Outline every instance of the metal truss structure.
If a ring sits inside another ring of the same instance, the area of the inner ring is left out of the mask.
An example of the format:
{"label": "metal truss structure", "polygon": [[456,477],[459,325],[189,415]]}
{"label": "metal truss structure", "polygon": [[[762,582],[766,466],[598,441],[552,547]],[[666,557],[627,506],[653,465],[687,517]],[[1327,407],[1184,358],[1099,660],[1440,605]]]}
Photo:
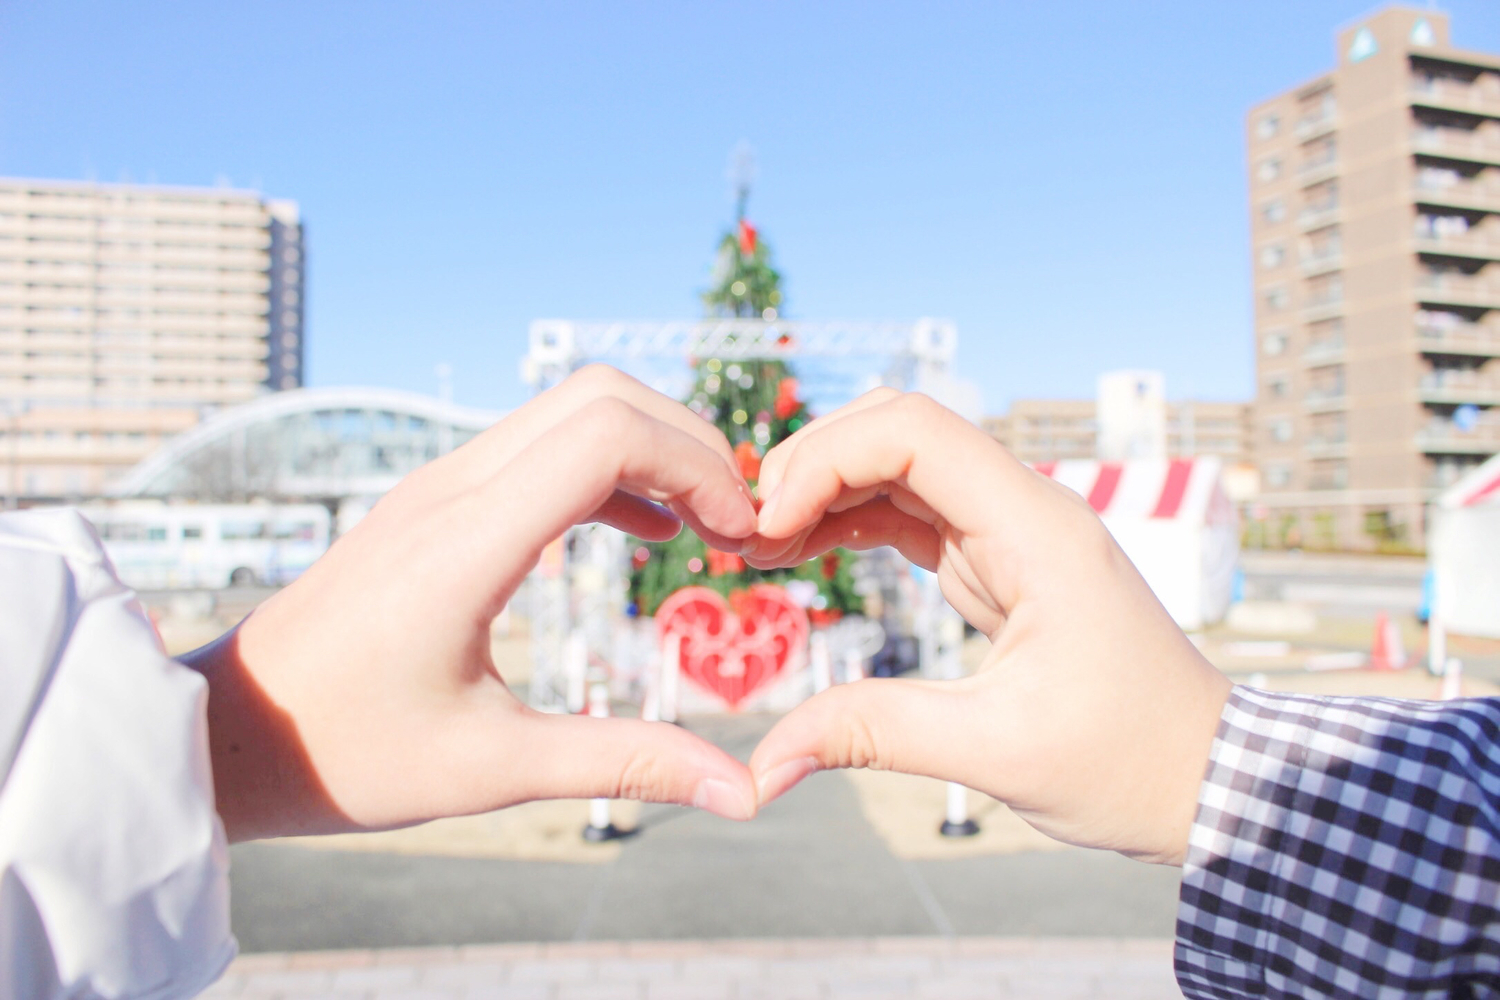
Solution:
{"label": "metal truss structure", "polygon": [[[622,321],[593,322],[549,319],[532,322],[523,375],[536,393],[547,390],[587,363],[602,362],[628,367],[644,362],[685,361],[698,358],[771,359],[794,363],[816,360],[864,373],[870,383],[906,389],[945,375],[953,359],[957,341],[956,326],[947,320],[923,319],[912,322],[822,322],[736,319],[654,322]],[[568,711],[569,636],[584,635],[590,644],[588,660],[612,662],[611,650],[596,647],[609,633],[596,618],[609,614],[596,595],[618,595],[628,561],[613,529],[593,528],[571,530],[562,547],[563,566],[533,574],[530,589],[533,670],[530,688],[531,705],[548,711]],[[586,565],[598,568],[606,564],[611,578],[586,592],[575,586],[575,568]],[[596,546],[605,546],[609,555],[594,553]]]}

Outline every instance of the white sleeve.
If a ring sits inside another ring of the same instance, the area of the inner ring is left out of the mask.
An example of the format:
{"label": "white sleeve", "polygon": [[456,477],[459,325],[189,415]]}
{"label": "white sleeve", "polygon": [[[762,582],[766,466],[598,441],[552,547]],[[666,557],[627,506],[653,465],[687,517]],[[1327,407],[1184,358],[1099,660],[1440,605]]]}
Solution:
{"label": "white sleeve", "polygon": [[175,998],[195,995],[219,976],[236,952],[229,927],[227,842],[214,805],[206,719],[207,684],[199,674],[167,658],[132,592],[118,581],[89,523],[74,511],[52,510],[0,514],[0,998]]}

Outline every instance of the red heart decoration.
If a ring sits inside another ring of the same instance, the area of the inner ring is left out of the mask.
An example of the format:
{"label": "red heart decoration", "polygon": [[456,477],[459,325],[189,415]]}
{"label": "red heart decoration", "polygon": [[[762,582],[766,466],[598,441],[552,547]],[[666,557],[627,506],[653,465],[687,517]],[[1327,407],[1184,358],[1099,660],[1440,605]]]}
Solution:
{"label": "red heart decoration", "polygon": [[655,618],[659,642],[681,642],[680,668],[683,675],[733,708],[778,677],[805,648],[810,629],[807,614],[791,600],[782,587],[758,583],[737,596],[734,610],[717,592],[701,586],[685,587],[673,593],[662,603]]}

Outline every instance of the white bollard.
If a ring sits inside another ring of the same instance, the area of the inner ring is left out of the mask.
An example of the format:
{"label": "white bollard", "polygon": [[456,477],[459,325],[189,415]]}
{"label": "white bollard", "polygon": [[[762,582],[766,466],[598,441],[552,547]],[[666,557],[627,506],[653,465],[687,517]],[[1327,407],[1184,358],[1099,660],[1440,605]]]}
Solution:
{"label": "white bollard", "polygon": [[831,659],[826,633],[814,632],[809,638],[809,664],[814,694],[827,690],[833,683]]}
{"label": "white bollard", "polygon": [[1442,684],[1440,694],[1440,699],[1446,701],[1462,698],[1462,662],[1457,658],[1449,658],[1446,662],[1442,675]]}
{"label": "white bollard", "polygon": [[676,724],[678,717],[678,691],[679,685],[682,638],[674,633],[669,633],[666,638],[662,652],[661,665],[661,676],[659,680],[659,720]]}
{"label": "white bollard", "polygon": [[653,722],[661,721],[661,687],[662,667],[661,658],[659,655],[653,662],[647,665],[645,672],[641,716],[643,721]]}
{"label": "white bollard", "polygon": [[1446,646],[1446,629],[1442,618],[1434,605],[1429,611],[1428,630],[1428,669],[1433,676],[1441,676],[1445,674],[1448,661]]}
{"label": "white bollard", "polygon": [[979,831],[978,824],[968,816],[967,797],[967,788],[958,782],[948,782],[945,818],[938,831],[944,837],[966,837],[976,835]]}
{"label": "white bollard", "polygon": [[[588,842],[604,842],[620,838],[624,834],[612,823],[610,799],[604,798],[590,799],[589,820],[582,832],[583,839]],[[602,681],[597,681],[589,687],[589,717],[603,719],[610,716],[608,684]]]}
{"label": "white bollard", "polygon": [[563,662],[565,681],[565,696],[566,706],[570,714],[578,714],[585,710],[588,694],[587,681],[588,651],[587,638],[581,630],[573,630],[564,641]]}
{"label": "white bollard", "polygon": [[857,650],[851,650],[846,653],[844,665],[844,683],[854,683],[865,678],[864,661]]}

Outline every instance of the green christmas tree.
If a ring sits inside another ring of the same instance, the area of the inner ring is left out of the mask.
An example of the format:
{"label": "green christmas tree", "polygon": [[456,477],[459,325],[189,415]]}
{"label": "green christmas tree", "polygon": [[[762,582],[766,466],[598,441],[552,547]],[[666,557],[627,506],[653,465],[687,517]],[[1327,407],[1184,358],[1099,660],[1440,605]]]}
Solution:
{"label": "green christmas tree", "polygon": [[[635,542],[630,596],[640,614],[651,615],[670,594],[685,586],[701,584],[729,598],[758,582],[784,584],[792,580],[809,580],[818,587],[814,618],[833,617],[863,609],[850,570],[851,553],[839,549],[796,569],[762,572],[749,567],[737,555],[712,551],[696,535],[685,531],[667,543]],[[793,372],[786,363],[772,359],[705,358],[695,360],[696,378],[686,404],[719,427],[734,448],[744,477],[754,486],[764,452],[811,420]],[[781,275],[773,266],[771,250],[745,215],[749,187],[747,171],[740,171],[736,223],[720,240],[709,287],[702,297],[709,317],[776,319],[782,302]]]}

